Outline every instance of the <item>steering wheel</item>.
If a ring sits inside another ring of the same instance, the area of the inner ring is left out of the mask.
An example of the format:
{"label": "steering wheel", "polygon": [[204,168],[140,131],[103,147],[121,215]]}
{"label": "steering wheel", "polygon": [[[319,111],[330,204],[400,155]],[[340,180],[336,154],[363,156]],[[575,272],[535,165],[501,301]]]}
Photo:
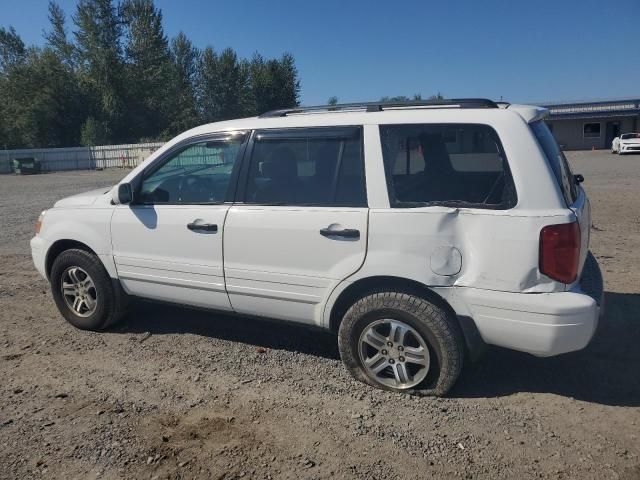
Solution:
{"label": "steering wheel", "polygon": [[179,197],[182,202],[207,202],[218,201],[214,198],[214,194],[211,183],[208,179],[195,175],[187,175],[181,179],[179,187]]}

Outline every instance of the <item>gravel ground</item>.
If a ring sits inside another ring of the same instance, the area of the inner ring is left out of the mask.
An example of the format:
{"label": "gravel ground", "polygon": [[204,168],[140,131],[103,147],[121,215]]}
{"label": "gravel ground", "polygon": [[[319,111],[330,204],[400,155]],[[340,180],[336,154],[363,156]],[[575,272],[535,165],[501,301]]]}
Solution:
{"label": "gravel ground", "polygon": [[122,325],[109,332],[98,334],[79,331],[66,324],[56,310],[47,285],[34,271],[27,251],[37,213],[60,197],[116,182],[125,171],[66,173],[26,177],[0,176],[0,478],[319,478],[406,479],[432,477],[492,478],[640,478],[640,274],[640,157],[616,157],[602,152],[570,153],[575,171],[584,174],[593,209],[592,249],[604,268],[607,314],[598,336],[586,350],[546,360],[491,347],[479,363],[467,367],[449,399],[416,398],[374,390],[351,379],[340,364],[334,336],[294,326],[254,321],[138,301]]}

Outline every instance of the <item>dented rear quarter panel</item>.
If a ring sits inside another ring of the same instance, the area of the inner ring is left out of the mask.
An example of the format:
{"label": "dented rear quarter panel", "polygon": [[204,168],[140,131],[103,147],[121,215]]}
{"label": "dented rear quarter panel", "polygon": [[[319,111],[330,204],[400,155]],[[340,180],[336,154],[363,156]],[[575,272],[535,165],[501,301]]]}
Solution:
{"label": "dented rear quarter panel", "polygon": [[[390,208],[381,149],[378,124],[365,126],[365,143],[367,186],[370,210],[368,243],[365,262],[360,270],[340,284],[329,296],[323,322],[328,324],[331,307],[342,291],[357,280],[375,276],[392,276],[414,280],[431,288],[449,302],[459,315],[467,314],[468,310],[461,297],[454,293],[459,288],[470,288],[513,293],[549,293],[566,291],[568,286],[541,274],[539,270],[539,235],[543,226],[576,221],[576,215],[566,204],[550,167],[527,122],[515,111],[501,109],[488,112],[471,112],[464,116],[464,123],[477,123],[491,126],[500,137],[517,192],[517,204],[509,210],[432,206],[416,208]],[[422,118],[413,122],[405,121],[401,123],[460,123],[461,116],[444,111],[433,120]],[[442,255],[455,255],[459,252],[460,266],[454,258],[441,258]]]}

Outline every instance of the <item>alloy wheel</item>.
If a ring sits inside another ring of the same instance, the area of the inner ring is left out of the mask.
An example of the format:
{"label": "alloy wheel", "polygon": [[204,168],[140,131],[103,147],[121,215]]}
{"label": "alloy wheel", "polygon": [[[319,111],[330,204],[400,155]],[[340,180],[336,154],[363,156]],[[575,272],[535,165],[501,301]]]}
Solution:
{"label": "alloy wheel", "polygon": [[427,342],[418,331],[402,321],[395,319],[380,319],[367,326],[360,336],[358,343],[358,350],[361,361],[367,373],[378,382],[387,386],[397,389],[408,389],[420,384],[428,374],[430,366],[430,354]]}
{"label": "alloy wheel", "polygon": [[74,314],[83,317],[87,317],[94,313],[96,309],[98,300],[96,287],[93,281],[86,271],[79,267],[68,267],[62,275],[61,289],[63,297],[67,306],[72,310]]}

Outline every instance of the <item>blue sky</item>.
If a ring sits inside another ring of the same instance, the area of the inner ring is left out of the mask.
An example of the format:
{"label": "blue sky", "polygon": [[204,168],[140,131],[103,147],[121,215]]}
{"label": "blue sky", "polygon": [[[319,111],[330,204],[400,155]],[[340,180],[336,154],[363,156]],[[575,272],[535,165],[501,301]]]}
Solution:
{"label": "blue sky", "polygon": [[[302,83],[302,103],[307,104],[325,103],[329,96],[336,95],[342,102],[378,99],[383,96],[442,93],[446,97],[476,96],[515,101],[572,100],[640,95],[640,60],[638,43],[640,28],[640,0],[563,0],[507,1],[491,0],[385,1],[325,0],[271,1],[155,0],[163,12],[166,33],[171,37],[181,30],[198,46],[212,45],[219,50],[231,45],[242,57],[258,51],[265,56],[278,56],[286,50],[295,56]],[[42,44],[42,32],[48,25],[46,0],[0,0],[0,26],[13,25],[27,43]],[[59,0],[69,18],[75,9],[76,0]]]}

